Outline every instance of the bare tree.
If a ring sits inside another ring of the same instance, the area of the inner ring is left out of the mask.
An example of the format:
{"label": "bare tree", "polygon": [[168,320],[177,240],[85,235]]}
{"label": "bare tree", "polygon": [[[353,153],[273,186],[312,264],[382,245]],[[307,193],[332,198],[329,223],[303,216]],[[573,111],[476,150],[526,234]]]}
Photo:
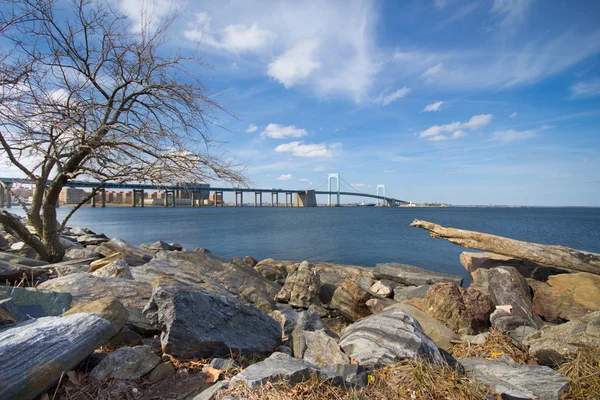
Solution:
{"label": "bare tree", "polygon": [[140,32],[133,32],[127,18],[102,1],[74,0],[69,7],[59,9],[52,0],[1,0],[0,6],[11,11],[11,16],[3,16],[1,36],[3,57],[0,108],[0,157],[6,158],[34,183],[33,201],[26,210],[29,222],[36,232],[30,233],[18,219],[6,212],[0,213],[0,221],[36,250],[39,259],[58,261],[64,256],[64,249],[59,240],[56,210],[60,192],[69,181],[85,177],[100,183],[134,181],[163,185],[170,182],[207,182],[215,179],[240,184],[246,181],[238,166],[214,151],[220,147],[211,139],[209,128],[213,123],[216,112],[225,111],[201,80],[198,72],[206,67],[196,53],[186,56],[167,47],[167,35],[176,17],[170,15],[155,26],[145,21]]}

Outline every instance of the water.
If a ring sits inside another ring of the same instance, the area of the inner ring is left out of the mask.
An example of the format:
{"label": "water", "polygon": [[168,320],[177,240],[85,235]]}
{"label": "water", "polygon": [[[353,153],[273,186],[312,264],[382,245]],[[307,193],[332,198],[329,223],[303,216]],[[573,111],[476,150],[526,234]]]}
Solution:
{"label": "water", "polygon": [[[578,249],[600,253],[600,209],[580,208],[379,208],[372,207],[346,208],[251,208],[216,208],[108,207],[104,209],[84,207],[77,211],[69,222],[69,226],[84,226],[110,237],[118,237],[136,244],[149,243],[159,240],[178,243],[187,248],[205,247],[225,259],[250,255],[259,260],[270,257],[278,259],[323,261],[368,266],[383,262],[400,262],[442,272],[468,276],[459,261],[459,254],[466,249],[441,239],[432,239],[425,230],[409,227],[410,223],[416,218],[433,222],[446,226],[479,231],[538,243],[563,245]],[[58,209],[59,217],[64,217],[70,208],[62,207]]]}

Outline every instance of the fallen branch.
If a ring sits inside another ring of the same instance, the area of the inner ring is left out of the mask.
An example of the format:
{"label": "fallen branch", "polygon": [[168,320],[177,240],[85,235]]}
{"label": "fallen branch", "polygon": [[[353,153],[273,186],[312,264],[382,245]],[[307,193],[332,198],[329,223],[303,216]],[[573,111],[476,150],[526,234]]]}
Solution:
{"label": "fallen branch", "polygon": [[546,245],[516,240],[499,236],[478,232],[452,228],[447,228],[434,223],[414,219],[411,226],[428,230],[433,238],[441,238],[464,247],[491,252],[502,255],[524,259],[538,263],[567,269],[580,272],[586,272],[600,275],[600,254],[577,250],[563,246],[551,245]]}

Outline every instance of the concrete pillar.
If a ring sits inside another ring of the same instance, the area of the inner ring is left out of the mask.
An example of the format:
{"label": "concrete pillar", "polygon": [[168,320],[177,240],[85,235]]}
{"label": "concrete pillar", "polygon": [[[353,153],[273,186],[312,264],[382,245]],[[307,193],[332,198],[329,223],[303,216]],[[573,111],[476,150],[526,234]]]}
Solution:
{"label": "concrete pillar", "polygon": [[164,198],[164,207],[168,207],[168,191],[165,190],[164,193],[165,197]]}
{"label": "concrete pillar", "polygon": [[306,191],[295,194],[294,203],[296,207],[316,207],[317,205],[315,190],[306,190]]}
{"label": "concrete pillar", "polygon": [[243,199],[243,192],[240,192],[240,207],[243,207],[244,204]]}
{"label": "concrete pillar", "polygon": [[279,192],[277,192],[275,193],[276,201],[276,207],[279,207],[279,203],[278,196]]}
{"label": "concrete pillar", "polygon": [[236,207],[238,207],[238,195],[237,197],[238,192],[236,191],[234,191],[234,198],[235,196],[234,205]]}
{"label": "concrete pillar", "polygon": [[190,192],[191,206],[193,209],[195,206],[195,193],[196,192],[192,191]]}
{"label": "concrete pillar", "polygon": [[92,195],[91,203],[91,207],[95,208],[96,206],[96,195],[95,193],[93,197]]}
{"label": "concrete pillar", "polygon": [[104,208],[106,207],[106,193],[105,188],[102,188],[101,191],[101,207]]}
{"label": "concrete pillar", "polygon": [[5,194],[6,190],[5,189],[4,184],[0,183],[0,208],[3,208],[5,205]]}
{"label": "concrete pillar", "polygon": [[140,190],[141,202],[141,206],[142,208],[145,207],[145,194],[144,189],[142,189]]}
{"label": "concrete pillar", "polygon": [[221,207],[224,207],[224,204],[223,191],[218,192],[220,193],[221,205]]}
{"label": "concrete pillar", "polygon": [[137,190],[135,189],[133,189],[132,194],[132,206],[134,207],[138,206],[136,204],[136,198]]}
{"label": "concrete pillar", "polygon": [[176,198],[175,191],[172,191],[172,207],[175,208],[176,206]]}
{"label": "concrete pillar", "polygon": [[260,203],[260,207],[264,206],[263,205],[262,192],[260,192],[259,195]]}

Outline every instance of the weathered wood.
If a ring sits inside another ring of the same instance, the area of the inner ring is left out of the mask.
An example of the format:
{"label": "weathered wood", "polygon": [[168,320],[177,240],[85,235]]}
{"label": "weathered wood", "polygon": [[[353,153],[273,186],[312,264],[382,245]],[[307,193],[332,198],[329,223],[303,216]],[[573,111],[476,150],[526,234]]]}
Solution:
{"label": "weathered wood", "polygon": [[479,232],[445,227],[434,223],[420,220],[413,220],[411,226],[425,229],[429,231],[432,237],[445,239],[455,244],[469,248],[492,252],[497,254],[525,259],[538,263],[582,272],[586,272],[600,275],[600,254],[577,250],[563,246],[537,244]]}

